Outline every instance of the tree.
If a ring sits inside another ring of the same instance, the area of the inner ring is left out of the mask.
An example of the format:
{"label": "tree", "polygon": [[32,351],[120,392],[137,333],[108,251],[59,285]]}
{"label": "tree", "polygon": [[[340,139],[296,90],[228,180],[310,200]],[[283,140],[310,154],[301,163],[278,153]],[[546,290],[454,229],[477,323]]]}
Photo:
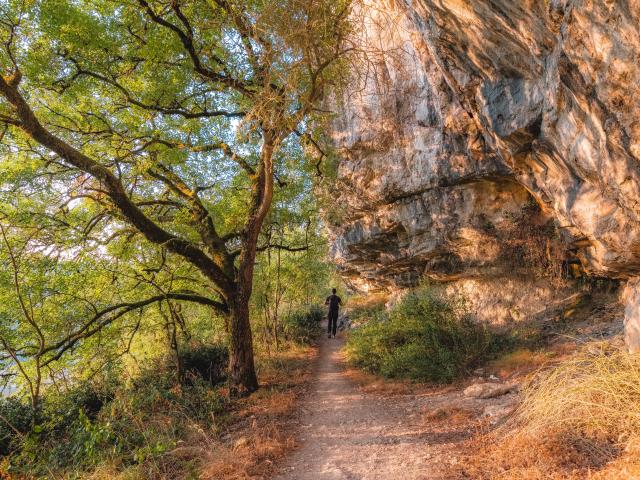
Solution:
{"label": "tree", "polygon": [[[285,325],[281,321],[303,307],[309,307],[326,293],[334,269],[326,260],[328,255],[326,239],[319,224],[320,217],[316,195],[303,191],[304,187],[297,190],[290,188],[280,192],[274,200],[274,210],[271,215],[268,230],[263,233],[273,247],[264,251],[257,257],[254,286],[253,302],[253,314],[262,319],[263,345],[270,349],[272,342],[277,351],[280,347],[280,333]],[[276,247],[280,245],[295,245],[300,247],[284,250]]]}
{"label": "tree", "polygon": [[[0,114],[4,152],[16,162],[35,163],[34,175],[46,175],[57,180],[53,188],[67,196],[64,202],[46,213],[56,222],[62,222],[77,209],[91,212],[82,231],[101,246],[121,237],[139,237],[195,267],[215,298],[205,301],[219,314],[227,316],[230,328],[230,364],[233,393],[253,392],[258,386],[254,365],[249,310],[256,252],[269,245],[261,245],[261,232],[270,209],[278,177],[278,167],[286,161],[287,146],[297,137],[312,142],[304,128],[313,116],[322,114],[321,105],[326,91],[340,75],[344,58],[352,49],[347,45],[349,0],[119,0],[13,0],[4,5],[0,18],[3,45]],[[236,216],[225,215],[232,204]]]}

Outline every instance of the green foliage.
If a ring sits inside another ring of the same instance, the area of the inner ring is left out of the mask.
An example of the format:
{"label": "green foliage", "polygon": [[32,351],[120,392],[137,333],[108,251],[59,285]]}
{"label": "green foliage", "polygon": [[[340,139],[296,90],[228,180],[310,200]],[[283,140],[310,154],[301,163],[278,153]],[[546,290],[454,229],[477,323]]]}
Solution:
{"label": "green foliage", "polygon": [[[24,436],[0,424],[1,445],[18,473],[56,477],[59,470],[87,469],[113,458],[127,465],[142,465],[159,457],[187,433],[189,422],[205,425],[224,404],[215,386],[225,380],[229,353],[217,343],[228,344],[227,305],[237,290],[241,269],[253,273],[253,256],[243,268],[243,258],[258,247],[251,310],[253,329],[267,315],[270,335],[254,336],[258,344],[277,341],[281,332],[300,342],[313,337],[313,313],[280,323],[279,318],[315,301],[333,273],[325,260],[326,244],[313,191],[321,168],[327,178],[335,174],[335,161],[313,150],[325,115],[317,108],[327,90],[345,73],[340,46],[349,29],[350,0],[310,2],[296,0],[207,2],[134,2],[116,1],[10,0],[0,5],[0,62],[7,76],[14,72],[16,94],[29,104],[42,129],[90,162],[78,161],[9,120],[19,113],[4,93],[0,100],[0,294],[0,365],[16,398],[0,405],[0,409]],[[255,221],[256,195],[276,178],[272,200],[264,198],[268,214],[253,238],[246,225]],[[37,404],[36,427],[31,429],[33,413],[27,403]],[[198,253],[196,262],[176,242]],[[175,365],[180,365],[185,375],[180,379]]]}
{"label": "green foliage", "polygon": [[0,399],[0,455],[5,456],[11,451],[13,443],[20,438],[16,431],[21,432],[27,432],[31,426],[32,416],[32,411],[30,406],[12,397]]}
{"label": "green foliage", "polygon": [[38,433],[53,436],[66,435],[67,432],[77,430],[79,417],[83,417],[89,422],[96,419],[103,407],[114,399],[117,386],[113,380],[102,382],[95,382],[89,381],[76,384],[71,388],[58,393],[53,391],[44,397],[43,405],[38,424]]}
{"label": "green foliage", "polygon": [[[179,385],[173,371],[156,366],[145,367],[129,386],[120,385],[105,398],[106,387],[84,384],[57,395],[49,395],[45,398],[46,406],[43,410],[42,423],[31,433],[22,436],[12,435],[12,453],[9,459],[9,471],[13,473],[46,476],[53,469],[59,472],[70,471],[78,472],[89,470],[99,464],[116,460],[124,465],[138,465],[143,468],[176,445],[192,428],[205,428],[211,426],[212,419],[224,411],[225,402],[219,391],[212,388],[210,381],[194,375],[188,385]],[[221,353],[220,347],[197,350]],[[102,402],[97,411],[91,410],[97,407],[96,398]]]}
{"label": "green foliage", "polygon": [[386,314],[381,312],[366,324],[354,330],[349,336],[347,347],[348,358],[352,364],[362,369],[388,377],[443,382],[450,382],[492,352],[492,337],[486,329],[473,322],[465,313],[463,303],[449,300],[435,293],[428,287],[422,287],[408,294]]}
{"label": "green foliage", "polygon": [[[294,279],[296,266],[312,265],[318,273],[318,254],[324,247],[312,192],[320,167],[318,137],[312,127],[329,116],[318,108],[329,88],[341,82],[346,68],[344,41],[350,30],[350,0],[309,2],[297,0],[208,2],[118,1],[11,0],[0,5],[0,62],[8,79],[0,94],[0,223],[7,233],[0,256],[0,334],[15,354],[4,366],[21,377],[20,391],[37,399],[45,371],[52,368],[60,375],[70,368],[88,378],[103,363],[142,350],[144,358],[158,356],[164,331],[175,337],[177,321],[185,337],[168,340],[172,345],[187,339],[194,324],[217,323],[209,329],[219,334],[248,335],[248,326],[231,330],[220,328],[229,305],[249,301],[256,251],[269,255],[270,245],[299,247],[314,242],[312,255],[290,256],[288,279]],[[312,275],[301,275],[290,295],[307,296],[314,287]],[[36,135],[15,118],[27,112],[45,136]],[[174,315],[181,308],[191,315]],[[233,352],[237,359],[252,357]],[[243,381],[254,384],[249,373]],[[156,296],[156,301],[136,306]],[[18,98],[23,108],[14,108]]]}
{"label": "green foliage", "polygon": [[348,299],[348,315],[352,325],[359,325],[368,321],[374,318],[379,318],[385,314],[385,306],[388,300],[388,294],[370,294],[368,295],[354,296]]}
{"label": "green foliage", "polygon": [[276,203],[277,207],[270,215],[271,226],[267,232],[271,244],[293,247],[296,251],[275,248],[259,253],[255,270],[252,303],[255,337],[261,341],[263,347],[279,349],[284,327],[284,318],[291,315],[291,312],[308,309],[311,304],[324,297],[328,286],[334,283],[332,277],[335,273],[335,267],[327,261],[327,241],[321,224],[317,203],[311,194],[302,189],[295,196],[282,198],[286,192],[281,192]]}
{"label": "green foliage", "polygon": [[325,316],[325,311],[319,305],[312,305],[294,311],[285,317],[283,324],[284,331],[288,338],[300,343],[310,344],[315,340],[321,331],[320,323]]}

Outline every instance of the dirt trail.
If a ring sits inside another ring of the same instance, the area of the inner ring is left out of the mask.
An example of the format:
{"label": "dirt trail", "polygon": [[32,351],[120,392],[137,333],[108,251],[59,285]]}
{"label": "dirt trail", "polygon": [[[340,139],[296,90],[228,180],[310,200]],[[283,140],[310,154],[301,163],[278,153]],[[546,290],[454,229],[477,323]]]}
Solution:
{"label": "dirt trail", "polygon": [[347,376],[341,351],[344,340],[324,338],[320,348],[320,356],[313,387],[303,404],[300,434],[298,440],[299,447],[284,464],[281,475],[275,480],[327,480],[340,479],[359,480],[396,479],[408,480],[427,479],[431,480],[447,478],[442,467],[449,462],[447,451],[470,433],[456,428],[433,431],[423,417],[424,410],[444,404],[451,395],[423,394],[395,394],[365,393]]}

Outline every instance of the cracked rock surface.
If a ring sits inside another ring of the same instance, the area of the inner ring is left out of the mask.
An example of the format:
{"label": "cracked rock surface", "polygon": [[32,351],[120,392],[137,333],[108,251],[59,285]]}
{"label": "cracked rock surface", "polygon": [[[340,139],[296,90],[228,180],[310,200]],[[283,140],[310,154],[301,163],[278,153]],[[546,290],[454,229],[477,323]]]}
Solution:
{"label": "cracked rock surface", "polygon": [[[334,257],[353,286],[362,290],[395,289],[415,285],[422,276],[449,282],[509,277],[520,264],[504,260],[519,253],[513,249],[514,229],[536,232],[536,242],[560,245],[555,263],[576,264],[587,274],[626,281],[640,275],[640,40],[640,0],[522,0],[397,0],[393,2],[374,1],[362,15],[361,41],[372,50],[384,50],[336,101],[339,113],[332,126],[333,138],[340,152],[338,204],[343,206],[340,216],[330,223]],[[626,323],[632,332],[640,330],[634,307],[629,310]],[[544,302],[553,301],[553,288],[548,287]],[[504,297],[519,293],[507,290]]]}

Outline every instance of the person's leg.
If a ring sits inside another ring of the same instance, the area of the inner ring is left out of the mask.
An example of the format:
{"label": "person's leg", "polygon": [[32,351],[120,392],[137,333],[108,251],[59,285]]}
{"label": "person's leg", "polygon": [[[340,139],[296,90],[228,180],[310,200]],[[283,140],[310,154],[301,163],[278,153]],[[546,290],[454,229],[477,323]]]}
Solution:
{"label": "person's leg", "polygon": [[335,338],[337,327],[338,312],[336,311],[334,312],[332,312],[332,333]]}
{"label": "person's leg", "polygon": [[328,323],[328,327],[327,331],[329,339],[331,337],[332,323],[332,313],[330,310],[327,317]]}

